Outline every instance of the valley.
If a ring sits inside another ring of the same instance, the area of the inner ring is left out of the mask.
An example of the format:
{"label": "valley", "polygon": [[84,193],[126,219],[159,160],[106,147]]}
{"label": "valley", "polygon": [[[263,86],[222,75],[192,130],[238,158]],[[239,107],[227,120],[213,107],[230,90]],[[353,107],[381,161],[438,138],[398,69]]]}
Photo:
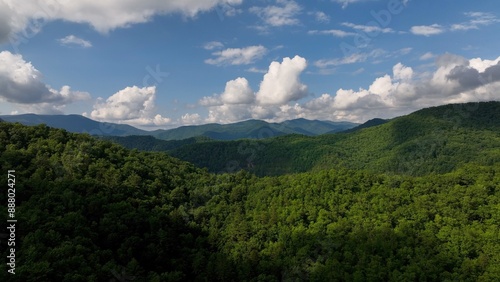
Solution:
{"label": "valley", "polygon": [[[205,136],[175,141],[158,140],[151,136],[115,137],[111,139],[130,148],[86,134],[74,133],[41,125],[27,126],[18,123],[0,122],[0,158],[2,170],[16,170],[17,261],[16,278],[20,281],[107,281],[118,276],[138,281],[424,281],[496,281],[500,276],[500,231],[500,102],[486,102],[442,106],[426,109],[376,125],[362,128],[349,132],[309,136],[294,134],[262,139],[244,139],[229,141],[216,141]],[[0,199],[7,202],[5,192]]]}

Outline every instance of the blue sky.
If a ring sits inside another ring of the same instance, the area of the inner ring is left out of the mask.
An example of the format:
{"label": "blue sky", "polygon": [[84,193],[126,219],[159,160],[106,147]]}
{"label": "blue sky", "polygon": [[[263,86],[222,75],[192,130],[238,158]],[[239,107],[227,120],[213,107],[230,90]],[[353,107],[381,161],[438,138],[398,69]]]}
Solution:
{"label": "blue sky", "polygon": [[298,118],[363,122],[373,117],[391,118],[425,107],[457,102],[500,100],[500,6],[497,0],[472,1],[468,0],[333,0],[311,1],[273,0],[250,1],[242,0],[149,0],[133,2],[92,0],[80,1],[44,0],[19,2],[0,0],[0,114],[81,114],[96,120],[128,124],[147,129],[166,128],[211,122],[228,123],[249,119],[276,121]]}

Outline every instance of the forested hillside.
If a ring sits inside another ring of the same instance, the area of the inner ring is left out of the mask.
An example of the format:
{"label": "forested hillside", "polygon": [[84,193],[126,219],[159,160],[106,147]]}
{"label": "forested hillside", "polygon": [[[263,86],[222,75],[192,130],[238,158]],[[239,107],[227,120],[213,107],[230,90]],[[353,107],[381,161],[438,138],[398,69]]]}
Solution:
{"label": "forested hillside", "polygon": [[377,173],[390,173],[420,176],[432,173],[447,173],[468,163],[488,165],[500,163],[500,102],[488,102],[450,105],[424,109],[403,117],[396,118],[382,125],[370,127],[348,133],[329,134],[313,137],[298,135],[287,135],[260,141],[246,140],[223,142],[208,142],[186,145],[170,151],[171,155],[209,169],[210,172],[233,171],[245,169],[260,176],[302,172],[332,168],[348,168],[357,170],[362,169]]}
{"label": "forested hillside", "polygon": [[[431,130],[437,137],[422,147],[438,143],[443,132],[458,132],[435,150],[458,150],[457,146],[472,138],[482,152],[463,165],[446,168],[451,172],[416,177],[342,168],[328,168],[318,169],[305,173],[259,178],[245,171],[231,174],[213,174],[165,154],[129,150],[110,142],[43,126],[29,127],[18,124],[0,122],[0,160],[4,177],[8,170],[16,170],[16,276],[2,271],[0,281],[499,281],[500,272],[500,167],[497,161],[498,148],[491,145],[498,137],[496,120],[478,127],[473,118],[447,130],[445,120],[435,118],[434,109],[417,113],[423,121],[441,125],[444,131],[437,132],[410,115],[402,129],[397,121],[360,131],[361,135],[344,134],[313,138],[294,136],[285,139],[291,145],[284,145],[283,152],[290,148],[307,149],[313,139],[317,149],[358,139],[359,147],[371,145],[364,153],[393,144],[391,149],[401,152],[415,148],[419,152],[417,141]],[[267,143],[252,143],[266,148],[248,147],[261,152],[274,145]],[[372,141],[377,127],[382,145]],[[7,203],[7,192],[0,195],[1,203]],[[2,257],[10,255],[4,248]],[[485,114],[481,121],[492,116]],[[6,212],[1,219],[6,222]]]}

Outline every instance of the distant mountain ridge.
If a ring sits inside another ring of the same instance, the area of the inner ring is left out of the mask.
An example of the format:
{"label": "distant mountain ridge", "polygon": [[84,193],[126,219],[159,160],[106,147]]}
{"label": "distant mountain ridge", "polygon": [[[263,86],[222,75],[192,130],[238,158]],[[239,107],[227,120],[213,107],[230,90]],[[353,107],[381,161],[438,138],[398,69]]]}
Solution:
{"label": "distant mountain ridge", "polygon": [[[466,164],[487,165],[500,165],[500,102],[481,102],[479,103],[453,104],[423,109],[410,114],[392,119],[379,125],[360,128],[351,132],[336,134],[326,134],[315,136],[294,135],[280,136],[263,141],[249,142],[245,140],[230,141],[193,142],[167,151],[170,155],[208,169],[212,172],[231,172],[245,169],[259,176],[269,176],[303,172],[341,167],[358,170],[366,170],[379,173],[405,174],[415,176],[425,175],[431,173],[448,173]],[[171,143],[164,146],[174,147]],[[378,120],[367,125],[383,121]]]}
{"label": "distant mountain ridge", "polygon": [[338,122],[300,119],[296,119],[277,123],[270,123],[260,120],[250,120],[229,124],[210,124],[191,126],[185,126],[173,129],[158,132],[152,136],[165,140],[180,140],[200,136],[204,136],[218,140],[233,140],[246,138],[255,139],[259,139],[290,134],[298,134],[310,136],[320,135],[330,132],[338,132],[352,128],[359,124],[347,122]]}
{"label": "distant mountain ridge", "polygon": [[141,130],[129,125],[109,123],[98,122],[80,115],[48,115],[26,114],[20,115],[10,115],[0,116],[1,119],[10,122],[18,122],[25,125],[32,125],[45,124],[51,127],[64,129],[70,132],[77,133],[88,133],[92,135],[111,136],[143,135],[148,134],[148,131]]}
{"label": "distant mountain ridge", "polygon": [[21,115],[10,115],[0,116],[4,120],[10,122],[17,122],[27,125],[32,125],[45,124],[51,127],[60,128],[76,133],[88,133],[92,135],[107,136],[126,136],[137,135],[144,136],[149,135],[162,140],[182,140],[202,136],[217,140],[233,140],[246,138],[253,139],[260,139],[291,134],[300,134],[310,136],[343,131],[357,126],[359,124],[347,122],[340,122],[298,119],[286,121],[279,123],[270,123],[260,120],[250,120],[229,124],[210,124],[187,126],[165,130],[148,131],[139,129],[129,125],[121,124],[98,122],[80,115],[46,115],[25,114]]}

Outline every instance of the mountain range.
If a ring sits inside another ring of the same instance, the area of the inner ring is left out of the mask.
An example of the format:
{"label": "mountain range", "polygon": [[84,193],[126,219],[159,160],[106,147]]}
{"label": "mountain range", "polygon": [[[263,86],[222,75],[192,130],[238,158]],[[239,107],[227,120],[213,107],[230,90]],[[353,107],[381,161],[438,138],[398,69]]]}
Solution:
{"label": "mountain range", "polygon": [[166,151],[173,156],[205,168],[212,172],[232,172],[244,169],[261,176],[311,171],[334,167],[345,167],[358,170],[368,170],[378,173],[384,172],[418,175],[449,172],[466,163],[488,164],[500,161],[500,102],[475,103],[448,105],[423,109],[408,115],[388,120],[373,120],[345,132],[315,136],[292,134],[261,140],[248,140],[218,141],[206,139],[189,139],[179,142],[156,140],[152,137],[147,140],[143,137],[135,137],[113,138],[113,140],[127,147],[150,151]]}
{"label": "mountain range", "polygon": [[145,135],[148,131],[141,130],[129,125],[98,122],[80,115],[48,115],[26,114],[22,114],[20,115],[8,115],[0,116],[4,121],[13,122],[18,122],[24,125],[32,125],[45,124],[48,126],[56,128],[64,129],[70,132],[77,133],[88,133],[92,135],[109,136]]}
{"label": "mountain range", "polygon": [[0,116],[3,120],[11,122],[18,122],[25,125],[30,125],[45,124],[51,127],[60,128],[75,133],[88,133],[92,135],[107,136],[149,135],[162,140],[179,140],[202,136],[208,137],[215,140],[234,140],[244,138],[259,139],[290,134],[300,134],[311,136],[327,133],[338,132],[352,128],[358,125],[357,123],[325,121],[301,119],[291,120],[279,123],[270,123],[259,120],[250,120],[229,124],[210,124],[187,126],[165,130],[148,131],[139,129],[129,125],[121,124],[98,122],[80,115],[46,115],[25,114],[21,115],[10,115]]}
{"label": "mountain range", "polygon": [[[148,136],[101,137],[72,133],[43,125],[27,126],[18,123],[0,122],[0,164],[6,174],[6,193],[0,193],[0,202],[9,204],[8,213],[3,213],[2,221],[16,219],[20,224],[9,223],[10,238],[16,243],[0,253],[10,259],[9,267],[15,266],[15,277],[6,271],[0,272],[0,281],[41,281],[364,281],[500,281],[500,250],[498,227],[500,223],[500,101],[449,105],[425,109],[384,122],[371,121],[351,132],[311,136],[292,134],[262,139],[214,140],[204,136],[167,141]],[[130,147],[141,143],[140,150],[130,150],[101,138],[111,138]],[[145,152],[141,150],[162,150],[167,152]]]}

